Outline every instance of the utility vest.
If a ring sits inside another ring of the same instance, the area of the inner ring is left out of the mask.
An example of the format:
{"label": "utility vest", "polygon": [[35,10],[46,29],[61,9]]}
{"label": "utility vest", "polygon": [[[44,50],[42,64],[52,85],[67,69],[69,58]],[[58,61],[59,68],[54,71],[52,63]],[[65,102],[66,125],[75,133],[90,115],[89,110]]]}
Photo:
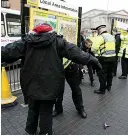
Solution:
{"label": "utility vest", "polygon": [[121,38],[120,36],[122,43],[120,50],[118,54],[119,57],[122,57],[124,55],[125,58],[128,58],[128,34],[125,36],[121,35]]}
{"label": "utility vest", "polygon": [[63,63],[64,69],[68,67],[68,66],[71,62],[72,61],[65,58],[63,58]]}
{"label": "utility vest", "polygon": [[112,34],[106,33],[104,33],[98,36],[99,38],[97,42],[98,45],[96,46],[98,46],[97,53],[99,57],[112,57],[116,56],[115,49],[115,40],[114,36],[110,35]]}

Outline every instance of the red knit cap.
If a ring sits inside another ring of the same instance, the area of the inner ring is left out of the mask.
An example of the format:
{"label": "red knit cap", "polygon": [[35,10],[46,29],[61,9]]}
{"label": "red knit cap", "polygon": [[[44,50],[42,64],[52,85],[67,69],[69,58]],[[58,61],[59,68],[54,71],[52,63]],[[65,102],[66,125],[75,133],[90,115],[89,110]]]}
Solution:
{"label": "red knit cap", "polygon": [[48,32],[53,30],[53,28],[48,24],[42,24],[37,26],[31,31],[33,31],[37,33],[38,34]]}

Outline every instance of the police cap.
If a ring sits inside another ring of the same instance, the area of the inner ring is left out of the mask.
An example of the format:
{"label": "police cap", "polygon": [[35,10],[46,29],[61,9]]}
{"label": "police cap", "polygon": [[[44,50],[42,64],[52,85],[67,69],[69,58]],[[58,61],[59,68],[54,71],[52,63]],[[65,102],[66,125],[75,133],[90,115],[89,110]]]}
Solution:
{"label": "police cap", "polygon": [[106,28],[106,25],[101,25],[97,27],[96,26],[96,30],[103,28]]}

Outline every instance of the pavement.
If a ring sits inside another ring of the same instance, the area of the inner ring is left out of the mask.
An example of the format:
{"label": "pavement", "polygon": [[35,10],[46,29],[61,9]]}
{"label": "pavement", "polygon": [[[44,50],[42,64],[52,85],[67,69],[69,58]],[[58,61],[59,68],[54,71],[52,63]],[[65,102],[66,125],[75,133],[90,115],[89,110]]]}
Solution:
{"label": "pavement", "polygon": [[[121,74],[120,67],[118,67],[118,72],[117,76],[113,78],[113,84],[111,92],[107,92],[105,93],[107,94],[103,95],[94,94],[93,90],[99,87],[99,84],[97,76],[95,74],[95,87],[91,87],[89,83],[89,81],[88,74],[86,74],[83,81],[82,82],[81,87],[83,95],[83,98],[85,109],[88,115],[87,119],[83,119],[78,115],[76,110],[72,101],[71,92],[70,88],[69,87],[66,82],[64,100],[63,105],[64,109],[64,113],[59,116],[54,118],[53,121],[53,128],[55,132],[56,135],[128,135],[128,79],[126,80],[119,80],[117,77]],[[23,101],[23,97],[21,91],[19,91],[14,93],[17,97],[18,104],[16,106],[4,109],[2,109],[1,114],[1,134],[4,135],[24,135],[26,134],[24,129],[25,127],[27,115],[28,108],[26,106],[25,108],[21,106],[21,105]],[[110,126],[105,129],[104,128],[104,124],[106,124]]]}

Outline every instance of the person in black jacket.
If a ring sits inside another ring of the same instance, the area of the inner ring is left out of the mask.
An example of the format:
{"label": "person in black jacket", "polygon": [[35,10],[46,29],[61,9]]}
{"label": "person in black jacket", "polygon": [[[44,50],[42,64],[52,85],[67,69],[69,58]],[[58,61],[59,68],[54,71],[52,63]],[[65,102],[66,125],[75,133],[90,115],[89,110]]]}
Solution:
{"label": "person in black jacket", "polygon": [[[71,89],[72,93],[72,99],[76,109],[77,110],[79,115],[83,118],[86,118],[87,116],[87,114],[84,109],[83,103],[82,92],[80,87],[81,79],[80,81],[79,70],[79,65],[75,63],[71,62],[65,69],[64,71],[65,75],[65,78],[67,82]],[[63,87],[59,94],[57,100],[56,98],[55,109],[53,112],[53,117],[59,116],[58,115],[63,113],[63,104],[62,106],[64,91],[64,87]]]}
{"label": "person in black jacket", "polygon": [[[81,45],[82,47],[86,38],[86,33],[83,29],[83,31],[81,31],[80,39],[80,43],[79,47],[81,48]],[[79,71],[80,81],[81,83],[83,78],[84,80],[84,76],[82,70],[83,69],[83,65],[79,65]]]}
{"label": "person in black jacket", "polygon": [[[91,40],[87,38],[84,42],[84,43],[81,47],[82,50],[89,53],[93,56],[94,56],[94,54],[91,50],[92,41]],[[94,81],[93,74],[94,69],[93,69],[92,65],[87,64],[89,65],[87,65],[88,69],[88,72],[90,80],[91,86],[94,86],[94,82],[92,81]]]}
{"label": "person in black jacket", "polygon": [[64,57],[77,63],[85,65],[90,64],[94,65],[98,70],[101,70],[101,66],[98,60],[88,53],[83,52],[76,46],[75,45],[68,42],[54,32],[53,31],[51,26],[47,24],[41,24],[43,25],[36,26],[32,31],[32,32],[25,36],[26,37],[22,40],[17,41],[13,42],[1,47],[1,61],[4,62],[10,63],[12,61],[25,58],[24,64],[21,73],[21,81],[20,81],[24,87],[27,92],[27,95],[29,99],[29,107],[27,121],[25,131],[33,136],[36,132],[37,130],[39,115],[40,117],[39,123],[40,131],[39,135],[40,134],[44,135],[47,134],[51,135],[52,133],[52,116],[53,106],[58,95],[60,91],[64,85],[64,81],[65,77],[64,74],[64,70],[62,58]]}
{"label": "person in black jacket", "polygon": [[120,34],[116,29],[115,39],[116,43],[115,44],[116,48],[115,46],[116,53],[116,57],[114,69],[114,75],[115,77],[117,73],[118,59],[118,55],[120,48],[121,44],[121,40],[120,36],[121,32]]}

